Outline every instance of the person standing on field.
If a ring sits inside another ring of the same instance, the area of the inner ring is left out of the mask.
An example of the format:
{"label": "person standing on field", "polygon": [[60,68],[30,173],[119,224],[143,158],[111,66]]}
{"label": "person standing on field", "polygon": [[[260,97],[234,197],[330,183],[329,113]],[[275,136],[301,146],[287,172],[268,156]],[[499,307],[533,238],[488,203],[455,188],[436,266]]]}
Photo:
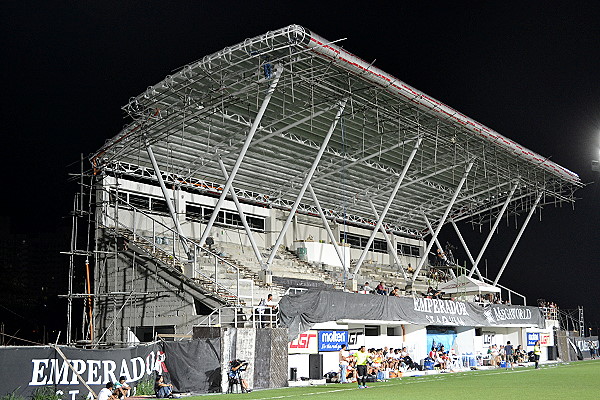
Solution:
{"label": "person standing on field", "polygon": [[540,342],[538,339],[535,343],[533,351],[534,355],[535,363],[535,369],[539,369],[539,362],[541,353],[541,349]]}
{"label": "person standing on field", "polygon": [[366,350],[366,348],[364,345],[359,348],[359,350],[352,355],[355,357],[356,363],[358,388],[361,389],[367,388],[366,384],[367,372],[367,365],[370,355]]}
{"label": "person standing on field", "polygon": [[513,365],[514,361],[514,349],[510,341],[506,341],[508,342],[504,348],[506,358],[507,368],[510,366],[511,369],[514,369]]}
{"label": "person standing on field", "polygon": [[349,352],[347,350],[347,346],[346,344],[342,344],[339,353],[340,378],[340,383],[347,383],[347,373]]}

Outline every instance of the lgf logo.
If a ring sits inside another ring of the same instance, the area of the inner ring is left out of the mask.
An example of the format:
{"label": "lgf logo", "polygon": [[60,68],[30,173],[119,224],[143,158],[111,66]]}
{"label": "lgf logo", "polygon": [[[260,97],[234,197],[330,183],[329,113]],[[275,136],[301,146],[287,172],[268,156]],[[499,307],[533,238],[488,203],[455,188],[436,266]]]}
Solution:
{"label": "lgf logo", "polygon": [[303,333],[299,335],[298,339],[293,340],[290,344],[290,349],[308,349],[309,347],[310,342],[311,338],[316,338],[316,333]]}

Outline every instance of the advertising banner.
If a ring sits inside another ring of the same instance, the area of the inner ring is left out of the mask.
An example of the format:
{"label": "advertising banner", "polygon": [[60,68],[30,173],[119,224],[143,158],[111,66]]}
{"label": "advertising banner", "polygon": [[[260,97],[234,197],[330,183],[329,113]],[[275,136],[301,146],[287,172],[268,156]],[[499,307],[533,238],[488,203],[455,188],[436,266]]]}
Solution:
{"label": "advertising banner", "polygon": [[308,331],[315,323],[342,320],[381,320],[423,325],[483,327],[516,326],[544,327],[544,319],[538,307],[532,307],[492,304],[480,305],[476,303],[418,297],[397,297],[367,294],[346,293],[335,291],[310,291],[299,294],[283,296],[279,303],[281,322],[289,328],[289,336],[291,340],[301,332]]}
{"label": "advertising banner", "polygon": [[314,354],[318,353],[318,347],[317,330],[310,330],[303,333],[298,334],[296,338],[290,342],[288,346],[288,350],[289,354]]}
{"label": "advertising banner", "polygon": [[540,340],[540,333],[538,332],[533,333],[529,332],[528,334],[527,332],[527,346],[534,346],[536,341]]}
{"label": "advertising banner", "polygon": [[210,343],[206,340],[197,340],[185,342],[163,342],[118,349],[83,349],[63,346],[59,346],[60,352],[51,346],[19,347],[0,347],[0,397],[12,393],[18,396],[31,397],[37,392],[50,389],[66,400],[92,399],[92,395],[83,382],[97,394],[108,382],[117,382],[121,376],[125,377],[127,383],[132,387],[145,380],[152,386],[157,375],[163,375],[166,381],[172,383],[175,391],[204,390],[212,384],[207,377],[207,369],[219,369],[219,338]]}
{"label": "advertising banner", "polygon": [[348,337],[349,339],[348,331],[339,331],[318,331],[318,352],[340,351],[342,343],[348,345]]}

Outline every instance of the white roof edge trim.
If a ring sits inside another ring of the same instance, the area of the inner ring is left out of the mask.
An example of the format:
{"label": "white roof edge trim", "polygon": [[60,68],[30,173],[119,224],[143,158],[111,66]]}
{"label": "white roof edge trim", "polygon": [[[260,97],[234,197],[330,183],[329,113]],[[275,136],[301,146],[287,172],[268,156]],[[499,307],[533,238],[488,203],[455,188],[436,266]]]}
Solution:
{"label": "white roof edge trim", "polygon": [[437,113],[446,119],[454,121],[462,125],[473,133],[512,152],[521,158],[525,159],[534,164],[539,164],[547,171],[573,182],[579,182],[579,176],[575,173],[524,147],[482,124],[470,118],[441,102],[431,97],[367,62],[353,54],[311,32],[308,46],[313,48],[314,52],[330,60],[339,66],[359,75],[364,78],[394,94],[402,96],[419,106]]}

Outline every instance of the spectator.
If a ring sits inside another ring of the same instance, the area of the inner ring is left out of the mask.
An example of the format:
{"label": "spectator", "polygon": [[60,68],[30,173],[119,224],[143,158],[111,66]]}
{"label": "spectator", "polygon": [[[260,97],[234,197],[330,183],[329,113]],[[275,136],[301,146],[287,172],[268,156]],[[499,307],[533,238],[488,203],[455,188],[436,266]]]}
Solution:
{"label": "spectator", "polygon": [[105,388],[101,389],[101,390],[98,395],[98,400],[116,400],[118,399],[113,393],[114,384],[112,382],[108,382],[107,384],[106,382]]}
{"label": "spectator", "polygon": [[114,384],[115,390],[115,395],[116,393],[118,398],[124,398],[129,397],[131,388],[130,387],[126,382],[126,377],[122,375],[119,379],[119,381]]}
{"label": "spectator", "polygon": [[507,367],[511,366],[509,367],[514,370],[513,362],[514,364],[514,351],[513,346],[512,346],[510,341],[506,341],[508,342],[504,348],[506,359]]}
{"label": "spectator", "polygon": [[438,299],[441,297],[442,293],[441,291],[434,289],[430,286],[429,285],[427,292],[427,297],[429,298]]}
{"label": "spectator", "polygon": [[349,353],[347,350],[347,346],[346,344],[342,344],[339,353],[340,376],[340,383],[347,383],[347,374],[349,362]]}
{"label": "spectator", "polygon": [[382,280],[376,288],[377,295],[378,294],[383,295],[387,295],[387,289],[386,289],[384,284]]}
{"label": "spectator", "polygon": [[154,388],[155,392],[157,398],[167,398],[172,397],[172,390],[173,386],[174,385],[165,383],[162,375],[159,375],[156,379]]}
{"label": "spectator", "polygon": [[394,287],[392,291],[390,292],[390,296],[400,297],[399,287],[398,289],[398,287]]}
{"label": "spectator", "polygon": [[367,294],[372,293],[374,291],[372,287],[370,287],[369,282],[365,282],[363,289],[366,295]]}

